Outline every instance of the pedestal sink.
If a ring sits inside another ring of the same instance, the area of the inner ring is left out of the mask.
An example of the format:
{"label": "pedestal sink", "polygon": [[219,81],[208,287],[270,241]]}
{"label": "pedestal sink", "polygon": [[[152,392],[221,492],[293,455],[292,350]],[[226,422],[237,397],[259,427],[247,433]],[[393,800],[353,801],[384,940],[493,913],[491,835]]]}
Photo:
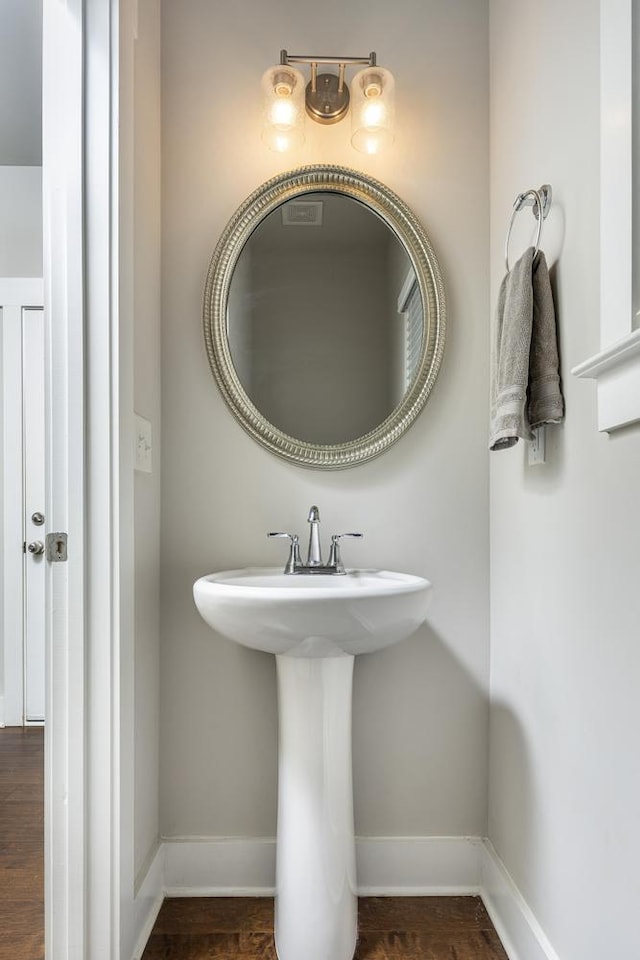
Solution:
{"label": "pedestal sink", "polygon": [[409,637],[425,619],[431,584],[421,577],[380,570],[354,570],[345,575],[288,576],[270,567],[219,572],[199,579],[194,585],[195,604],[203,618],[215,631],[245,646],[276,654],[279,713],[278,808],[275,937],[279,960],[352,960],[357,938],[357,908],[351,753],[351,698],[354,655],[379,650]]}

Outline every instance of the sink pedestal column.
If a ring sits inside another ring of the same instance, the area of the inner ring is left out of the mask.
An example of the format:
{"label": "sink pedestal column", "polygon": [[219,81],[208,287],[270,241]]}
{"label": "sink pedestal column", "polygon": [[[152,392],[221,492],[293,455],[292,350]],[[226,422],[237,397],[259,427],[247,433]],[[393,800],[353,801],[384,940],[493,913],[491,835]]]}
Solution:
{"label": "sink pedestal column", "polygon": [[277,661],[279,713],[279,764],[275,940],[279,960],[352,960],[357,940],[357,909],[352,777],[351,718],[353,655],[307,658],[279,655]]}

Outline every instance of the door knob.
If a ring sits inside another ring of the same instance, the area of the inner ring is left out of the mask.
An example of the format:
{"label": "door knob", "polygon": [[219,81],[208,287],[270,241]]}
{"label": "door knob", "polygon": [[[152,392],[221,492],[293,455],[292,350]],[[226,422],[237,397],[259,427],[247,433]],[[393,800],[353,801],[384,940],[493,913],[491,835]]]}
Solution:
{"label": "door knob", "polygon": [[33,555],[40,555],[44,553],[44,542],[36,540],[29,543],[27,547],[29,553]]}
{"label": "door knob", "polygon": [[37,511],[32,514],[31,519],[34,524],[40,526],[44,524],[45,520],[44,516],[41,512]]}

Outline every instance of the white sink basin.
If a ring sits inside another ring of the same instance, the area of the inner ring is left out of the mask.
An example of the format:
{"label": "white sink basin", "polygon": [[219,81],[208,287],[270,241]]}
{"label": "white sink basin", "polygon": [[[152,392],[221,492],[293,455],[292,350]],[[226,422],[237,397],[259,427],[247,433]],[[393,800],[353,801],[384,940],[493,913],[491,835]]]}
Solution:
{"label": "white sink basin", "polygon": [[351,747],[351,704],[354,655],[376,651],[409,637],[424,622],[432,585],[423,578],[389,571],[355,570],[343,575],[284,575],[280,568],[252,568],[214,573],[194,583],[194,599],[201,616],[214,630],[244,646],[276,654],[279,714],[278,811],[275,916],[275,938],[278,960],[352,960],[357,942],[357,887],[354,831]]}
{"label": "white sink basin", "polygon": [[431,583],[422,577],[387,571],[359,569],[343,575],[284,575],[280,568],[248,568],[215,573],[201,578],[194,585],[194,599],[200,614],[210,627],[226,637],[248,647],[275,654],[310,658],[349,655],[373,652],[407,639],[424,621],[430,596]]}

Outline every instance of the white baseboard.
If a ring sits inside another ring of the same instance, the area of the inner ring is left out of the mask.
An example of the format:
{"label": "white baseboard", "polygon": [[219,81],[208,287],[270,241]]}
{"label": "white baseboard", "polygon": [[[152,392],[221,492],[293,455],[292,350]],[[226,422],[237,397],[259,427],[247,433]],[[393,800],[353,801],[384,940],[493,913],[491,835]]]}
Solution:
{"label": "white baseboard", "polygon": [[451,837],[367,838],[361,837],[356,840],[358,891],[359,896],[421,896],[478,894],[480,890],[481,870],[482,839],[474,837]]}
{"label": "white baseboard", "polygon": [[[356,838],[358,889],[359,895],[406,895],[467,894],[480,892],[482,840],[478,838],[399,838]],[[272,896],[275,889],[275,839],[219,838],[165,838],[165,891],[169,896]]]}
{"label": "white baseboard", "polygon": [[130,935],[129,942],[136,943],[130,960],[140,960],[150,936],[165,896],[165,852],[163,843],[159,843],[154,855],[151,859],[146,873],[140,882],[134,899],[132,912],[129,918],[130,928]]}
{"label": "white baseboard", "polygon": [[274,838],[223,838],[201,837],[164,838],[165,860],[165,892],[167,896],[273,896],[275,889],[275,862],[276,842]]}
{"label": "white baseboard", "polygon": [[[364,896],[480,895],[510,960],[560,960],[489,841],[478,837],[448,837],[370,838],[356,838],[358,894]],[[273,896],[275,889],[275,838],[172,837],[163,839],[164,867],[164,895],[177,897],[232,896]]]}
{"label": "white baseboard", "polygon": [[4,696],[0,696],[0,728],[5,728],[5,700]]}
{"label": "white baseboard", "polygon": [[484,839],[483,845],[481,893],[484,904],[510,960],[559,960],[558,954],[554,950],[536,918],[506,869],[489,840]]}

